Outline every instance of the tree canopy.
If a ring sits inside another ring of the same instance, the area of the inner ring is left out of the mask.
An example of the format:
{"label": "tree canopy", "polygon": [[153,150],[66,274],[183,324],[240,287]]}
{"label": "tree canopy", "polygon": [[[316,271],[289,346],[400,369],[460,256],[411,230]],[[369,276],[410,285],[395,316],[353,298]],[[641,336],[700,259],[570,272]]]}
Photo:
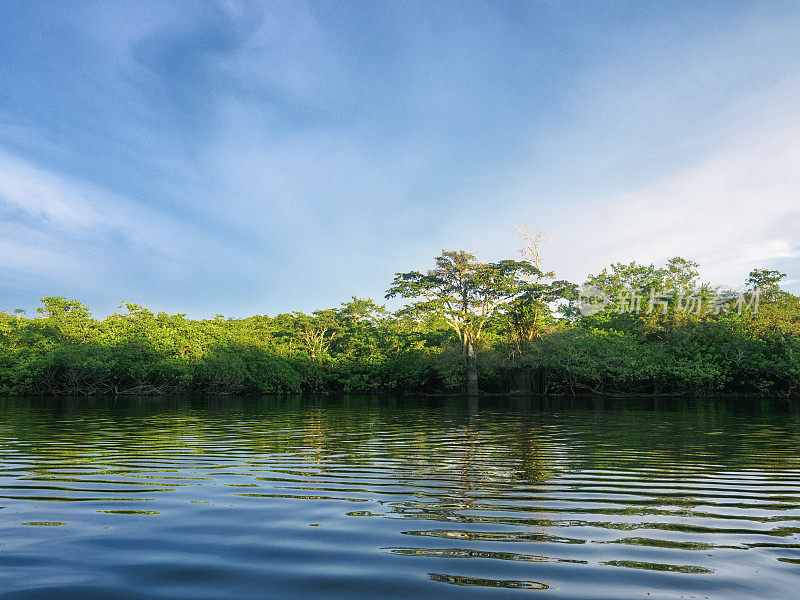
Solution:
{"label": "tree canopy", "polygon": [[615,262],[585,281],[608,297],[597,311],[581,311],[582,288],[542,269],[538,233],[526,241],[536,243],[517,260],[482,262],[466,251],[443,251],[430,270],[397,273],[386,295],[408,299],[408,304],[393,313],[369,298],[353,297],[337,306],[312,311],[230,318],[188,319],[186,314],[169,314],[124,301],[116,313],[98,320],[81,301],[47,296],[32,317],[20,310],[0,314],[0,394],[330,393],[423,392],[429,393],[530,392],[549,394],[591,393],[608,394],[746,393],[795,395],[800,389],[800,297],[781,288],[785,273],[766,269],[752,269],[743,290],[714,287],[699,282],[697,264],[677,256],[662,266]]}
{"label": "tree canopy", "polygon": [[489,319],[527,291],[532,277],[542,275],[539,268],[526,261],[507,260],[491,263],[478,263],[473,255],[464,251],[442,251],[441,255],[435,258],[436,267],[424,273],[417,271],[397,273],[387,293],[387,298],[398,297],[417,299],[402,311],[412,315],[426,314],[441,318],[452,328],[463,346],[466,371],[465,390],[468,395],[476,395],[478,391],[476,357],[475,348]]}

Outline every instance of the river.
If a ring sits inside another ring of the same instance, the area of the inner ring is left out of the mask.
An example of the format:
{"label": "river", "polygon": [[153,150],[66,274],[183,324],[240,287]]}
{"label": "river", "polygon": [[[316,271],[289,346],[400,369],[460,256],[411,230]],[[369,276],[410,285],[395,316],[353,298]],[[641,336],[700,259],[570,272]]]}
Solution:
{"label": "river", "polygon": [[539,594],[556,600],[648,598],[780,599],[794,597],[800,587],[800,404],[779,399],[415,398],[210,398],[0,398],[0,599],[227,599],[516,598]]}

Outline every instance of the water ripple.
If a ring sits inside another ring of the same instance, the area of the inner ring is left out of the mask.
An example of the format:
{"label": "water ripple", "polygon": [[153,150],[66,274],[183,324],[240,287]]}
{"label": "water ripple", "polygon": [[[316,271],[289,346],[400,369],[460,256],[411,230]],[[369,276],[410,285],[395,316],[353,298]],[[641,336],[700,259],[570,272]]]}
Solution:
{"label": "water ripple", "polygon": [[796,590],[800,560],[800,410],[789,402],[739,400],[626,401],[503,399],[392,400],[215,399],[94,400],[0,399],[0,598],[294,598],[459,598],[468,591],[476,597],[494,598],[541,591],[564,598],[787,598]]}

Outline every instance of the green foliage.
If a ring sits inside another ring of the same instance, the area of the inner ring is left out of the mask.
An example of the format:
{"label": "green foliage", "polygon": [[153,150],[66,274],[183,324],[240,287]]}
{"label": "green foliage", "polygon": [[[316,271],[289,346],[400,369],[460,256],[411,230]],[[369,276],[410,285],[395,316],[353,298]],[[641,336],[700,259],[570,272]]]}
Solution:
{"label": "green foliage", "polygon": [[192,379],[193,389],[201,392],[217,394],[250,394],[254,393],[269,394],[296,393],[302,390],[302,377],[289,361],[268,354],[255,346],[244,346],[232,345],[213,347],[195,367]]}
{"label": "green foliage", "polygon": [[436,267],[425,274],[415,271],[397,274],[387,293],[387,298],[399,296],[416,300],[400,314],[443,320],[454,332],[462,344],[464,364],[463,377],[466,395],[478,395],[478,376],[476,348],[482,337],[483,331],[488,322],[499,313],[509,310],[510,304],[527,292],[530,296],[532,281],[540,279],[543,275],[538,267],[527,261],[504,260],[494,263],[478,263],[472,254],[462,251],[444,251],[435,259]]}
{"label": "green foliage", "polygon": [[524,277],[541,274],[537,268],[525,261],[505,260],[494,263],[478,263],[472,254],[462,251],[444,251],[435,259],[436,267],[424,274],[417,271],[397,274],[387,293],[387,298],[398,296],[416,300],[402,312],[415,316],[430,315],[441,317],[455,332],[464,344],[477,342],[488,319],[499,310],[526,291],[528,280]]}
{"label": "green foliage", "polygon": [[175,393],[254,394],[410,392],[419,393],[454,393],[462,389],[469,363],[464,360],[464,331],[475,346],[477,371],[484,393],[530,392],[549,394],[688,394],[746,393],[796,395],[800,390],[800,298],[779,288],[784,273],[754,269],[747,282],[753,292],[760,290],[758,305],[730,290],[721,293],[744,310],[714,310],[708,285],[693,289],[702,310],[686,311],[685,296],[697,280],[696,264],[676,257],[662,267],[618,263],[589,278],[588,282],[614,294],[634,285],[641,290],[667,290],[664,310],[621,311],[609,308],[585,317],[576,310],[577,285],[545,278],[537,268],[521,260],[480,264],[467,252],[444,252],[431,272],[398,274],[388,294],[414,298],[413,304],[393,314],[370,299],[354,297],[337,308],[239,319],[188,319],[186,315],[157,313],[133,303],[122,303],[120,312],[99,321],[80,301],[46,297],[33,319],[21,312],[0,313],[0,394],[154,394]]}

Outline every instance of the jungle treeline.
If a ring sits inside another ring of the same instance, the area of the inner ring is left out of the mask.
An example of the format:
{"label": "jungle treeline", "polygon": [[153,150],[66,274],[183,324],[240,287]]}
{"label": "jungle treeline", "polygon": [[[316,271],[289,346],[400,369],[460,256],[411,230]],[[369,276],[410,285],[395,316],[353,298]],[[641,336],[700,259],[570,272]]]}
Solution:
{"label": "jungle treeline", "polygon": [[242,318],[189,319],[183,314],[156,313],[138,304],[123,302],[118,312],[99,320],[81,302],[60,297],[43,298],[35,316],[16,310],[0,313],[0,395],[239,394],[351,393],[528,393],[554,395],[580,394],[751,394],[792,396],[800,389],[800,298],[779,288],[784,273],[756,269],[740,291],[723,290],[698,282],[697,264],[676,257],[663,266],[617,263],[588,278],[582,287],[542,271],[534,244],[520,259],[481,264],[467,252],[442,252],[431,271],[399,273],[386,294],[412,300],[394,313],[371,299],[355,297],[335,308]]}

